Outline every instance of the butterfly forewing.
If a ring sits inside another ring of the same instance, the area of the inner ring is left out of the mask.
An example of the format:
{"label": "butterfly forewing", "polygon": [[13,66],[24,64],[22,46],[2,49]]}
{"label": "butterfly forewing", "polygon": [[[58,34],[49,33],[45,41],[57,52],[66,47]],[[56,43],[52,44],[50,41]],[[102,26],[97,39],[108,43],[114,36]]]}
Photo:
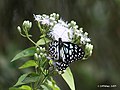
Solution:
{"label": "butterfly forewing", "polygon": [[58,41],[54,41],[50,43],[49,48],[49,53],[51,57],[52,55],[52,59],[56,60],[55,59],[57,60],[59,56],[58,55],[58,50],[59,52],[58,47]]}
{"label": "butterfly forewing", "polygon": [[68,61],[70,63],[74,61],[82,59],[84,55],[84,50],[83,52],[82,48],[75,44],[68,42],[63,42],[64,53],[65,57],[65,61]]}

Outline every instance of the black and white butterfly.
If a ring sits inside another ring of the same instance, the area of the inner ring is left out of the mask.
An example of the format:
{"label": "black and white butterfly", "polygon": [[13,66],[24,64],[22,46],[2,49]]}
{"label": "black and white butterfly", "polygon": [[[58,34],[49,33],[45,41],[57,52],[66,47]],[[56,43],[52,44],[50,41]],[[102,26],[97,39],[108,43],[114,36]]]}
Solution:
{"label": "black and white butterfly", "polygon": [[74,44],[70,42],[63,42],[61,38],[60,38],[57,40],[59,41],[55,40],[54,41],[50,43],[49,48],[49,53],[53,60],[54,60],[55,64],[56,67],[58,71],[62,71],[66,69],[70,64],[71,63],[75,61],[80,60],[83,58],[85,53],[81,47],[80,47],[76,44]]}

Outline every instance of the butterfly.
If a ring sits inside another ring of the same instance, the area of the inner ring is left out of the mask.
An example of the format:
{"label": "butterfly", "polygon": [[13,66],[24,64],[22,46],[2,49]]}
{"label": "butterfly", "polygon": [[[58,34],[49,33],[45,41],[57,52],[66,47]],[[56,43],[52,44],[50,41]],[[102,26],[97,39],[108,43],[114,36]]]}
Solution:
{"label": "butterfly", "polygon": [[52,41],[49,45],[49,53],[53,60],[54,60],[55,64],[56,67],[58,71],[62,71],[66,69],[72,62],[80,60],[83,58],[85,53],[81,47],[80,47],[76,44],[69,42],[63,42],[61,38],[59,38],[57,42],[57,40]]}

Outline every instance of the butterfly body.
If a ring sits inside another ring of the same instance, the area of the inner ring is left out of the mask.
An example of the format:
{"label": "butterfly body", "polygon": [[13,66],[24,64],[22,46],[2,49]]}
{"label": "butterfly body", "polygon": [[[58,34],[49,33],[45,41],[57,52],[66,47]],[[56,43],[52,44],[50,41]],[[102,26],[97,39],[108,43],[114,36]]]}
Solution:
{"label": "butterfly body", "polygon": [[74,44],[70,42],[63,42],[61,38],[60,37],[58,41],[56,40],[54,40],[54,41],[50,43],[49,48],[49,53],[52,58],[55,62],[55,64],[58,70],[61,71],[65,70],[70,64],[71,63],[75,61],[80,60],[83,58],[85,53],[84,53],[83,49],[76,44]]}

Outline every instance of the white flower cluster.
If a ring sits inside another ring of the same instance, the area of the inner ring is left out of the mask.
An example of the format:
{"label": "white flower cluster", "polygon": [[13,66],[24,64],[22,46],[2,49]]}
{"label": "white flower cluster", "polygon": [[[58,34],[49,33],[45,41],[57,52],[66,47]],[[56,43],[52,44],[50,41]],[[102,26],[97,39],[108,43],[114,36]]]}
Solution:
{"label": "white flower cluster", "polygon": [[[63,41],[72,42],[74,40],[78,40],[79,42],[79,44],[84,45],[85,45],[88,50],[88,47],[90,51],[89,55],[90,54],[92,53],[93,45],[89,43],[91,42],[90,38],[88,38],[88,34],[87,32],[83,32],[83,28],[78,28],[78,26],[75,21],[71,21],[70,23],[63,21],[62,18],[59,17],[59,14],[54,13],[49,15],[42,14],[44,15],[34,15],[35,20],[41,24],[44,25],[48,25],[50,28],[49,32],[50,31],[49,35],[50,35],[56,40],[58,40],[60,37],[62,40]],[[92,48],[89,48],[90,47]]]}
{"label": "white flower cluster", "polygon": [[84,34],[83,29],[84,28],[79,28],[78,30],[78,24],[77,26],[75,21],[71,21],[68,25],[71,31],[72,29],[73,33],[73,36],[77,36],[74,38],[80,37],[80,44],[83,44],[84,45],[90,42],[91,42],[90,38],[88,38],[88,33],[86,31]]}
{"label": "white flower cluster", "polygon": [[76,34],[79,38],[80,35],[81,39],[80,37],[80,43],[82,44],[86,44],[90,42],[91,42],[90,38],[88,38],[88,33],[87,32],[83,33],[83,28],[79,28],[81,29],[75,31],[75,36]]}
{"label": "white flower cluster", "polygon": [[44,25],[48,25],[52,26],[56,24],[57,22],[55,21],[59,18],[59,14],[56,14],[54,13],[50,15],[50,16],[45,14],[41,15],[37,15],[33,14],[34,17],[36,21],[37,21]]}

